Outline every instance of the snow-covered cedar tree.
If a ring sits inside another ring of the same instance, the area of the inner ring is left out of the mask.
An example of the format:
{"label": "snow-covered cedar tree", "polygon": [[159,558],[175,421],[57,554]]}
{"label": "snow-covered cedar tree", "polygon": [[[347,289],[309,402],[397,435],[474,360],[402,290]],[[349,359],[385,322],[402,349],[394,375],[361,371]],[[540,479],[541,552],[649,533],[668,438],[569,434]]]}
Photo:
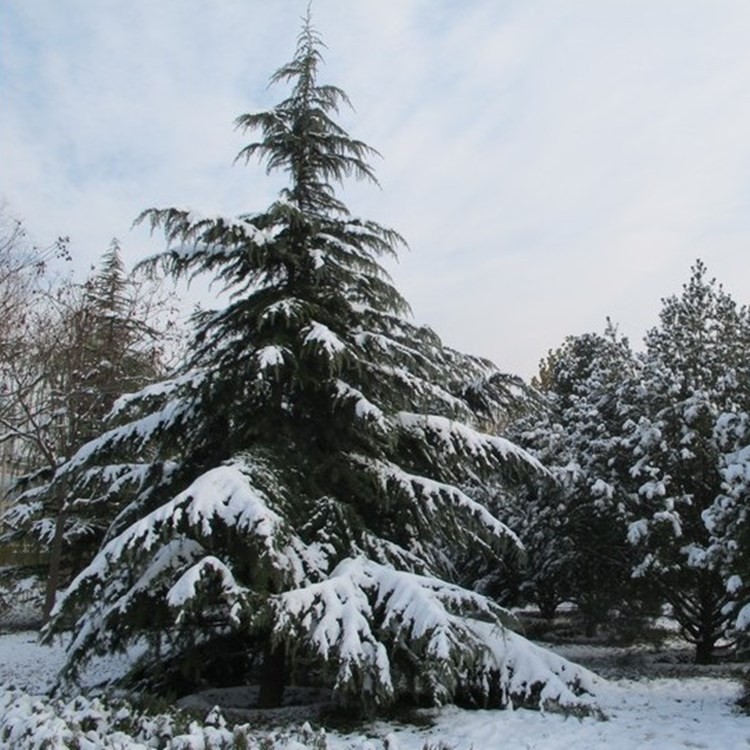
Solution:
{"label": "snow-covered cedar tree", "polygon": [[526,589],[544,616],[551,617],[559,603],[568,599],[576,604],[588,633],[593,636],[598,626],[610,620],[614,607],[621,613],[632,611],[634,592],[630,577],[632,550],[626,541],[627,531],[624,509],[625,490],[618,471],[622,462],[618,386],[634,369],[634,359],[628,343],[610,323],[604,333],[571,336],[542,362],[534,384],[544,396],[546,408],[541,414],[532,412],[515,423],[509,433],[549,469],[549,474],[533,477],[512,501],[508,519],[526,546],[528,558]]}
{"label": "snow-covered cedar tree", "polygon": [[340,705],[371,712],[399,700],[433,704],[450,701],[499,706],[509,703],[582,705],[593,686],[586,672],[528,642],[511,630],[513,618],[495,602],[467,588],[456,562],[467,549],[496,561],[519,544],[515,534],[458,486],[478,476],[538,470],[536,461],[509,441],[483,431],[501,419],[512,402],[516,381],[501,374],[491,363],[447,349],[430,329],[414,326],[405,316],[407,308],[377,259],[395,252],[400,236],[371,221],[354,218],[334,192],[334,185],[349,175],[373,180],[367,145],[350,137],[332,118],[346,98],[341,89],[318,83],[321,43],[307,19],[292,60],[273,75],[271,82],[291,84],[290,95],[270,111],[240,116],[239,128],[260,132],[260,138],[239,152],[241,161],[256,157],[287,175],[288,184],[266,210],[230,219],[174,209],[146,211],[142,218],[165,231],[171,247],[152,261],[175,275],[207,272],[224,284],[230,298],[224,308],[199,314],[188,367],[179,375],[118,401],[109,430],[89,443],[60,468],[47,492],[63,491],[89,502],[111,502],[121,508],[99,553],[71,584],[53,613],[48,636],[73,627],[67,675],[70,679],[88,655],[142,643],[141,674],[195,683],[260,680],[262,705],[278,704],[286,681],[327,684]]}
{"label": "snow-covered cedar tree", "polygon": [[629,537],[641,556],[634,574],[650,578],[658,586],[685,634],[695,643],[697,662],[710,661],[714,647],[729,623],[730,612],[723,552],[734,543],[720,534],[733,526],[716,518],[716,504],[733,493],[726,488],[736,477],[728,416],[746,410],[750,385],[750,316],[713,280],[707,280],[705,265],[698,260],[681,295],[664,299],[659,325],[647,334],[638,383],[631,389],[629,418],[624,428],[631,455],[630,473],[634,482],[629,505]]}
{"label": "snow-covered cedar tree", "polygon": [[23,349],[4,369],[8,386],[5,396],[13,403],[12,416],[2,422],[9,439],[26,448],[28,475],[17,478],[11,489],[12,506],[3,518],[4,539],[51,550],[48,605],[50,609],[60,577],[68,581],[91,560],[113,518],[111,504],[85,502],[83,498],[66,498],[66,492],[39,492],[39,488],[78,448],[102,432],[106,416],[119,396],[136,390],[164,375],[163,345],[169,299],[160,283],[144,282],[126,274],[117,240],[113,240],[100,263],[82,285],[66,278],[36,300],[42,312],[28,321]]}

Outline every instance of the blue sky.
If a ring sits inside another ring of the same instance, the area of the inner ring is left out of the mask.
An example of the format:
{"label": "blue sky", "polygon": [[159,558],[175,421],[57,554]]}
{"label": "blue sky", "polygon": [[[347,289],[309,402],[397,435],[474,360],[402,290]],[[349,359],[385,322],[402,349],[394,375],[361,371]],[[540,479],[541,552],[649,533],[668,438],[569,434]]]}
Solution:
{"label": "blue sky", "polygon": [[[390,269],[419,322],[430,324],[450,346],[490,357],[503,369],[530,377],[541,357],[567,335],[602,329],[609,315],[637,345],[646,329],[656,323],[661,297],[678,291],[697,256],[740,302],[750,302],[750,3],[744,0],[314,0],[314,21],[328,47],[322,78],[347,90],[357,111],[341,115],[346,128],[384,154],[375,166],[383,189],[358,184],[345,191],[352,212],[398,229],[412,248]],[[162,247],[161,241],[129,225],[145,207],[171,205],[227,214],[262,209],[279,186],[258,167],[231,164],[244,139],[232,126],[236,115],[271,106],[284,92],[267,88],[268,76],[291,56],[306,0],[4,0],[0,5],[0,194],[41,245],[65,234],[81,267],[95,261],[116,235],[132,263]]]}

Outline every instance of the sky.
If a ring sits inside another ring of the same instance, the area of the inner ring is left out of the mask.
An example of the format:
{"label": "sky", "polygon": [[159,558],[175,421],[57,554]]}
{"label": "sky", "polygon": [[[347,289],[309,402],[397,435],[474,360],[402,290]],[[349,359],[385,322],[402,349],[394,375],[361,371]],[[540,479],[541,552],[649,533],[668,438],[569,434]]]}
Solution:
{"label": "sky", "polygon": [[[432,326],[449,346],[492,359],[503,370],[530,378],[542,357],[570,335],[603,330],[609,316],[638,349],[644,332],[657,323],[661,298],[679,292],[698,257],[740,304],[750,301],[750,2],[735,0],[313,0],[313,22],[327,45],[320,81],[344,88],[356,109],[340,114],[343,126],[383,154],[374,164],[381,187],[356,183],[343,191],[352,213],[397,229],[410,243],[397,264],[388,264],[396,285],[411,304],[415,321]],[[117,236],[129,265],[164,248],[164,241],[131,224],[142,210],[154,206],[233,214],[265,209],[282,183],[256,164],[232,163],[248,139],[232,125],[239,114],[271,108],[287,92],[267,85],[271,73],[291,58],[308,0],[0,0],[0,196],[41,246],[64,234],[83,273]],[[185,293],[210,306],[205,285]]]}

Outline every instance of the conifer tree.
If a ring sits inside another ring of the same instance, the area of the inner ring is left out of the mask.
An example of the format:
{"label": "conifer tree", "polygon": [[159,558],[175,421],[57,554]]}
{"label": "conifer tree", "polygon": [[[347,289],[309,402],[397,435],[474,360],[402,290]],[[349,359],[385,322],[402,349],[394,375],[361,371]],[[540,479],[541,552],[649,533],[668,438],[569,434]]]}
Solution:
{"label": "conifer tree", "polygon": [[732,463],[732,431],[725,415],[745,411],[750,391],[750,316],[713,280],[706,278],[706,266],[698,260],[681,295],[664,299],[659,325],[647,334],[641,370],[631,394],[629,418],[625,425],[626,441],[632,454],[630,471],[634,484],[629,503],[630,524],[629,537],[639,551],[641,560],[634,573],[654,580],[686,635],[695,643],[697,662],[710,661],[715,642],[723,635],[729,623],[729,600],[717,536],[721,526],[715,514],[717,498],[727,495],[727,469]]}
{"label": "conifer tree", "polygon": [[727,616],[727,636],[734,639],[739,653],[747,657],[750,631],[750,517],[748,501],[750,494],[750,392],[744,398],[738,401],[732,410],[722,413],[717,419],[714,433],[719,451],[719,472],[721,479],[721,489],[711,505],[702,513],[709,537],[705,558],[719,572],[724,583],[727,601],[721,613]]}
{"label": "conifer tree", "polygon": [[513,401],[513,382],[486,361],[448,349],[432,331],[408,322],[407,306],[380,264],[380,256],[394,254],[402,240],[396,232],[351,215],[333,188],[346,177],[375,179],[367,159],[375,152],[346,133],[333,119],[346,97],[339,88],[318,83],[322,44],[307,18],[294,57],[270,79],[292,87],[288,97],[270,111],[239,117],[238,127],[261,135],[239,153],[242,160],[260,157],[269,171],[285,171],[289,184],[267,209],[235,218],[205,217],[179,209],[147,210],[142,219],[165,231],[171,247],[149,262],[177,275],[207,272],[224,284],[230,299],[224,308],[199,314],[188,366],[177,376],[117,402],[111,428],[78,451],[43,491],[115,503],[121,510],[96,558],[73,582],[54,613],[50,635],[76,622],[69,658],[68,677],[92,653],[116,649],[141,638],[148,644],[140,665],[158,678],[170,664],[189,682],[261,678],[261,703],[278,703],[285,680],[309,679],[331,687],[340,704],[369,711],[403,698],[430,704],[453,700],[501,706],[512,698],[530,703],[576,703],[573,691],[590,687],[586,673],[528,643],[505,627],[513,619],[496,603],[464,587],[458,561],[467,549],[494,561],[519,543],[513,533],[459,486],[486,476],[537,469],[537,461],[507,440],[481,431],[501,420]]}
{"label": "conifer tree", "polygon": [[52,389],[59,394],[59,409],[65,416],[58,422],[64,434],[57,438],[59,456],[66,458],[78,447],[100,433],[106,416],[120,395],[135,391],[164,374],[159,339],[164,332],[154,329],[147,310],[151,295],[143,295],[138,281],[129,277],[122,262],[120,244],[114,238],[109,247],[84,283],[69,285],[58,292],[58,335],[65,335],[65,343],[54,348],[48,366],[53,380]]}
{"label": "conifer tree", "polygon": [[588,633],[592,636],[598,626],[608,621],[613,607],[627,608],[626,603],[632,596],[630,577],[632,551],[626,541],[627,530],[624,503],[628,486],[623,480],[623,455],[619,388],[635,370],[635,361],[628,343],[609,322],[605,333],[571,336],[542,363],[535,384],[545,396],[546,410],[541,414],[532,414],[515,423],[512,434],[550,470],[547,478],[530,482],[520,497],[515,498],[511,518],[529,553],[527,589],[546,616],[550,617],[558,603],[567,600],[576,603]]}

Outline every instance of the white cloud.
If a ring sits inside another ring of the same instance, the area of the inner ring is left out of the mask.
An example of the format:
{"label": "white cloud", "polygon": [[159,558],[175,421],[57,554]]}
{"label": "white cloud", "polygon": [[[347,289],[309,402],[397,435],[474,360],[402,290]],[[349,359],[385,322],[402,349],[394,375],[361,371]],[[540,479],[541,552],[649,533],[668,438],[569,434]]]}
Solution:
{"label": "white cloud", "polygon": [[[400,2],[315,0],[314,19],[328,46],[324,78],[347,89],[358,111],[341,115],[350,131],[378,148],[386,159],[376,165],[384,190],[359,185],[346,190],[353,209],[402,231],[412,246],[393,273],[420,321],[429,322],[451,345],[492,357],[501,366],[530,376],[538,360],[567,335],[601,328],[608,313],[636,340],[656,319],[660,297],[676,291],[698,255],[741,302],[750,298],[747,240],[750,227],[750,110],[749,5],[743,0],[634,0],[627,2],[527,0],[523,2],[406,0]],[[230,164],[244,140],[231,127],[237,114],[272,104],[281,92],[266,89],[267,75],[290,57],[307,0],[224,0],[218,4],[188,0],[68,0],[8,0],[0,11],[0,188],[41,242],[70,233],[74,252],[93,260],[116,234],[134,259],[157,247],[143,232],[129,233],[130,222],[145,206],[170,204],[233,212],[264,206],[274,190],[261,169]]]}

